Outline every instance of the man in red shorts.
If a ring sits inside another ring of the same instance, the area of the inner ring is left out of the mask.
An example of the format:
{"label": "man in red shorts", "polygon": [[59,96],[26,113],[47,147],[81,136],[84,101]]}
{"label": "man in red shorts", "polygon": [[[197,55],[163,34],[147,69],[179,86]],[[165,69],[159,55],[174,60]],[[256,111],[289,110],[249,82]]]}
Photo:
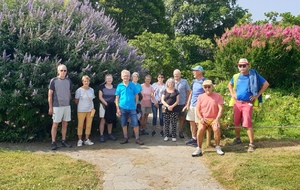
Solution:
{"label": "man in red shorts", "polygon": [[258,102],[262,102],[262,93],[268,88],[269,84],[256,70],[250,68],[249,62],[245,58],[241,58],[237,64],[240,73],[234,75],[230,81],[228,85],[229,90],[233,101],[234,119],[235,131],[236,137],[234,141],[231,145],[241,144],[240,133],[240,124],[247,129],[247,134],[250,142],[248,148],[248,152],[252,152],[255,150],[254,141],[254,132],[252,126],[252,111],[253,105],[258,107]]}

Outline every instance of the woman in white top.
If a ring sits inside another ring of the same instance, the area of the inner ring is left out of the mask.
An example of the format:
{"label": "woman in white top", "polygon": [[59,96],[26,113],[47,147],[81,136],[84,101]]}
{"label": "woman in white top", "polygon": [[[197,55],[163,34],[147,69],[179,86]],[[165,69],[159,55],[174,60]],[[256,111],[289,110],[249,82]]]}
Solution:
{"label": "woman in white top", "polygon": [[164,79],[164,75],[163,73],[159,73],[158,75],[157,82],[152,84],[152,85],[154,92],[154,97],[152,101],[152,111],[153,115],[152,126],[152,131],[151,135],[154,136],[156,135],[157,116],[158,110],[159,112],[159,117],[160,131],[160,135],[163,136],[164,136],[163,129],[164,123],[163,121],[162,106],[161,100],[162,94],[165,89]]}
{"label": "woman in white top", "polygon": [[82,76],[82,81],[83,85],[75,91],[75,102],[77,105],[78,126],[77,133],[78,137],[78,141],[77,146],[82,146],[83,142],[82,138],[84,122],[85,120],[85,127],[86,125],[85,134],[85,139],[84,144],[87,145],[92,145],[94,144],[89,138],[91,131],[91,129],[93,117],[91,117],[91,111],[94,107],[93,100],[95,97],[93,88],[89,87],[90,82],[90,78],[86,75]]}

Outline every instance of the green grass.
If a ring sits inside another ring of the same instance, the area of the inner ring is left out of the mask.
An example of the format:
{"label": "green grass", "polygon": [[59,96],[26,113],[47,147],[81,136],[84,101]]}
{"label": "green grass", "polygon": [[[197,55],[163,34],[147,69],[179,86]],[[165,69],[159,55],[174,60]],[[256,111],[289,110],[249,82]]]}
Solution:
{"label": "green grass", "polygon": [[48,154],[34,153],[23,151],[11,151],[0,149],[0,171],[1,175],[0,180],[0,189],[12,189],[16,190],[21,189],[44,189],[42,190],[51,189],[102,189],[101,172],[97,170],[95,166],[84,161],[78,160],[59,154]]}

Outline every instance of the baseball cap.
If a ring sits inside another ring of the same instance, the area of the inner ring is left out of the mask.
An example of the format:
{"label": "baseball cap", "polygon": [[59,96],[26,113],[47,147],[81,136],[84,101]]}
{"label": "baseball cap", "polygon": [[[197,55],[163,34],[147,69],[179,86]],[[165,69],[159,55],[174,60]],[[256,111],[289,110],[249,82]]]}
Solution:
{"label": "baseball cap", "polygon": [[191,69],[193,71],[202,71],[200,72],[204,73],[204,70],[202,66],[199,65]]}

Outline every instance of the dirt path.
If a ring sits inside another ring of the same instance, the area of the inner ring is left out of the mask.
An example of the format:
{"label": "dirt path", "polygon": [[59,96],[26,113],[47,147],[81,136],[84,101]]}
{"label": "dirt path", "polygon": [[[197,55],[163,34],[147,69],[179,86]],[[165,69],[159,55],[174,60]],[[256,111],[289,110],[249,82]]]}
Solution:
{"label": "dirt path", "polygon": [[[194,158],[190,155],[195,148],[184,145],[187,138],[183,139],[177,139],[177,142],[169,141],[165,143],[160,135],[153,136],[140,136],[146,144],[142,146],[135,144],[134,138],[130,138],[128,144],[122,145],[118,143],[123,136],[118,136],[118,141],[108,141],[104,143],[100,143],[96,139],[92,139],[96,143],[92,146],[76,147],[76,141],[72,142],[74,147],[69,149],[65,148],[60,148],[55,152],[64,154],[73,158],[85,160],[95,165],[104,172],[103,183],[104,190],[155,190],[159,189],[182,190],[186,189],[205,190],[225,189],[211,176],[211,173],[205,166],[200,157]],[[0,147],[4,148],[25,150],[41,152],[50,152],[50,143],[37,143],[17,144],[1,143]]]}

